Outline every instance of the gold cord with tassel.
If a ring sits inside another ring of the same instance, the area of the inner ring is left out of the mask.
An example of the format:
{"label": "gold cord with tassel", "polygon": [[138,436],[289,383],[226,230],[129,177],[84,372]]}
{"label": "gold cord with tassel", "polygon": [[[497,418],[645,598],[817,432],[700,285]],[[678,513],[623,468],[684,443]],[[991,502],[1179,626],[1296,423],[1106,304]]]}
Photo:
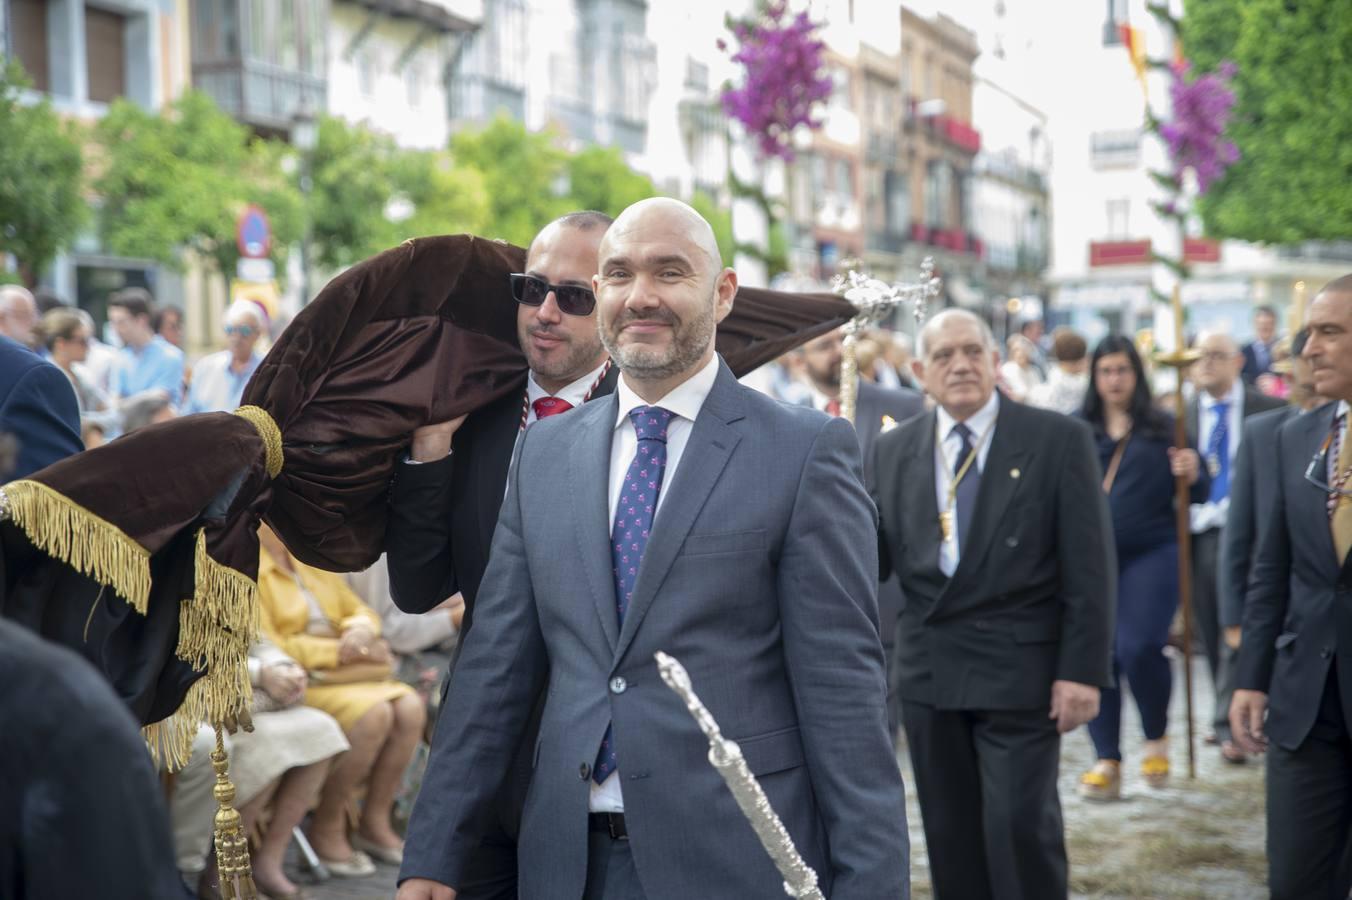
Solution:
{"label": "gold cord with tassel", "polygon": [[216,779],[213,793],[219,807],[214,817],[214,837],[219,877],[219,890],[223,900],[256,900],[257,893],[252,877],[246,836],[244,832],[241,814],[233,807],[236,791],[228,776],[229,761],[224,746],[224,732],[218,724],[215,728],[216,748],[211,754],[211,760]]}

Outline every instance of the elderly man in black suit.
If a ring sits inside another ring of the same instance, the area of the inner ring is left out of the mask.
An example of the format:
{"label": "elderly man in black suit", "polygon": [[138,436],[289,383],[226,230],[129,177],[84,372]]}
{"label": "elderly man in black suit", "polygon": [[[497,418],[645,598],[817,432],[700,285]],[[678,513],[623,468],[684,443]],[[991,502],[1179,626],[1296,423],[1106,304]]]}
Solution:
{"label": "elderly man in black suit", "polygon": [[[854,425],[863,456],[866,480],[871,481],[872,446],[881,433],[924,412],[924,399],[922,393],[909,388],[889,389],[863,378],[858,378]],[[811,404],[819,410],[834,416],[841,415],[839,399],[843,342],[841,331],[834,331],[811,341],[798,351],[803,361],[804,373],[807,377]],[[896,624],[906,598],[894,574],[880,583],[878,594],[879,620],[882,641],[888,665],[889,697],[888,704],[889,732],[895,739],[899,722],[899,703],[896,696],[896,674],[894,662],[894,641]]]}
{"label": "elderly man in black suit", "polygon": [[1190,373],[1198,391],[1187,407],[1186,422],[1191,444],[1199,448],[1210,475],[1210,493],[1205,503],[1193,503],[1190,512],[1193,539],[1193,604],[1215,691],[1213,727],[1224,760],[1241,764],[1247,757],[1231,740],[1228,723],[1229,696],[1225,688],[1234,664],[1233,653],[1224,643],[1221,636],[1218,583],[1221,537],[1229,511],[1232,474],[1246,421],[1256,414],[1282,408],[1284,404],[1247,386],[1240,377],[1244,358],[1232,337],[1220,332],[1202,332],[1194,344],[1202,355]]}
{"label": "elderly man in black suit", "polygon": [[1115,564],[1110,522],[1090,430],[1076,419],[1014,403],[995,392],[998,351],[988,326],[969,312],[948,310],[932,318],[921,333],[915,372],[939,407],[879,437],[875,447],[873,495],[880,514],[880,557],[883,573],[898,572],[907,600],[896,635],[903,722],[913,760],[936,897],[942,900],[1036,900],[1068,896],[1068,872],[1057,784],[1060,736],[1097,715],[1100,688],[1110,685],[1115,606]]}
{"label": "elderly man in black suit", "polygon": [[1352,442],[1348,435],[1349,403],[1352,399],[1352,274],[1325,285],[1310,305],[1306,320],[1309,336],[1302,355],[1311,364],[1316,392],[1334,402],[1284,423],[1277,434],[1271,519],[1263,535],[1244,608],[1239,667],[1229,716],[1236,741],[1248,752],[1266,751],[1269,885],[1273,898],[1346,898],[1352,885],[1349,853],[1352,849],[1352,564]]}

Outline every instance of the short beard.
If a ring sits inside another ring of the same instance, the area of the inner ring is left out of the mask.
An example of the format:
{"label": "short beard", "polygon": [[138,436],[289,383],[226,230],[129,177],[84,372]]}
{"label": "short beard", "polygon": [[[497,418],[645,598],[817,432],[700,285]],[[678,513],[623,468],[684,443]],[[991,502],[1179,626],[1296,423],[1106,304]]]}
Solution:
{"label": "short beard", "polygon": [[[660,307],[646,314],[624,313],[615,321],[599,329],[602,343],[621,370],[645,381],[664,380],[692,370],[706,352],[716,329],[714,304],[711,303],[688,322],[683,323],[669,310]],[[618,343],[618,336],[625,325],[637,321],[658,321],[671,325],[673,332],[671,347],[664,351],[640,344],[621,347]]]}
{"label": "short beard", "polygon": [[[567,340],[566,353],[557,361],[536,360],[528,338],[532,332],[532,328],[521,328],[519,334],[519,340],[527,359],[528,364],[537,381],[543,380],[551,382],[569,384],[586,374],[593,368],[592,362],[600,355],[599,343],[588,342],[583,343],[573,340]],[[547,330],[541,330],[547,334],[556,334]]]}

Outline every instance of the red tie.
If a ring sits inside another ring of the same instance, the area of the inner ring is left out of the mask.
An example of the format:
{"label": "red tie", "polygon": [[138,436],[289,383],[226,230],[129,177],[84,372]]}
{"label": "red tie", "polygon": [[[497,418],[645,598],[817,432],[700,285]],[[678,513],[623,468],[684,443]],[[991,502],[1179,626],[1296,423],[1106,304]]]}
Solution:
{"label": "red tie", "polygon": [[839,417],[841,414],[841,406],[838,398],[831,398],[826,405],[825,410],[831,417]]}
{"label": "red tie", "polygon": [[537,419],[542,419],[572,410],[573,406],[565,400],[554,397],[545,397],[534,400],[532,406]]}

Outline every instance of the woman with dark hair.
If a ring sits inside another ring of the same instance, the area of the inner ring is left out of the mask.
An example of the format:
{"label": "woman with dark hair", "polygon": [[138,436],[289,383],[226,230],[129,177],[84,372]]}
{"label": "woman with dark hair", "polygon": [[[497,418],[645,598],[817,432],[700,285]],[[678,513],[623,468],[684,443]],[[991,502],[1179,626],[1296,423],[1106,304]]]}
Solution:
{"label": "woman with dark hair", "polygon": [[1114,528],[1118,565],[1118,595],[1114,666],[1118,687],[1102,691],[1099,716],[1088,724],[1098,761],[1081,779],[1079,793],[1088,799],[1108,800],[1120,797],[1121,771],[1120,733],[1122,680],[1125,676],[1140,713],[1145,739],[1141,769],[1142,778],[1153,788],[1167,784],[1169,767],[1166,732],[1171,680],[1170,666],[1163,653],[1178,600],[1178,554],[1175,512],[1175,476],[1184,475],[1191,485],[1192,502],[1204,502],[1210,485],[1195,450],[1173,448],[1173,420],[1153,407],[1149,384],[1140,358],[1130,338],[1109,335],[1096,347],[1091,360],[1091,383],[1081,413],[1094,429]]}

